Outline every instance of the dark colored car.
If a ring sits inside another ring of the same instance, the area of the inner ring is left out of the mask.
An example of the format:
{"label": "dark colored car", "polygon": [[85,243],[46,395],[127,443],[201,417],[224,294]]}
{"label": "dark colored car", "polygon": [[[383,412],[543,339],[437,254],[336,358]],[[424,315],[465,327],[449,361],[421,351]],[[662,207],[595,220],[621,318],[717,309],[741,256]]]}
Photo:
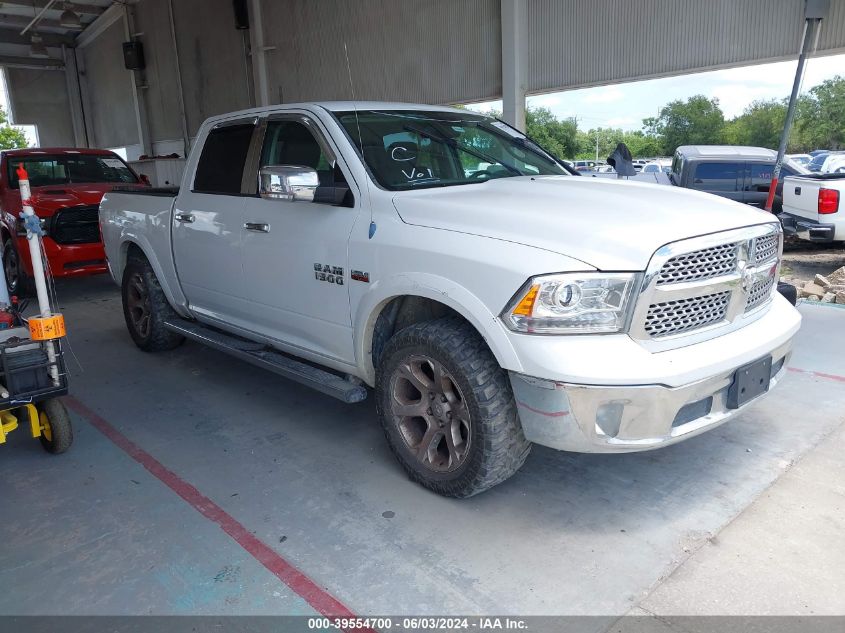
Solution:
{"label": "dark colored car", "polygon": [[[702,191],[761,208],[765,207],[777,153],[765,148],[742,146],[699,146],[679,146],[675,153],[669,178],[673,185]],[[801,165],[785,160],[782,168],[773,206],[775,212],[781,211],[783,179],[788,176],[808,173]]]}

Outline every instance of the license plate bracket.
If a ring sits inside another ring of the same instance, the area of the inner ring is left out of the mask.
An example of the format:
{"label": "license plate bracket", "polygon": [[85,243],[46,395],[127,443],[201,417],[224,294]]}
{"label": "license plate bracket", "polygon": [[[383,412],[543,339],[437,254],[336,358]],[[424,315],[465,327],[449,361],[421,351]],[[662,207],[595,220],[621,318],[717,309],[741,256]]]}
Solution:
{"label": "license plate bracket", "polygon": [[738,368],[735,372],[732,383],[728,390],[727,407],[731,409],[737,409],[757,397],[765,393],[769,390],[771,378],[772,357],[768,356]]}

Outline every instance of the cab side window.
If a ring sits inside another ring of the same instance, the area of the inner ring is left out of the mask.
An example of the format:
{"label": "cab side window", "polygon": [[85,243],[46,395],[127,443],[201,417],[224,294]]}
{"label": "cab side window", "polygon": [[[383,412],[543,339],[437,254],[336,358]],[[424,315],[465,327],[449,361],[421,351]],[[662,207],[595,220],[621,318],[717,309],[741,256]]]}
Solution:
{"label": "cab side window", "polygon": [[221,194],[240,195],[245,164],[255,127],[253,123],[228,125],[211,130],[207,137],[197,166],[193,188],[194,192]]}
{"label": "cab side window", "polygon": [[737,179],[740,174],[744,172],[744,165],[740,163],[728,162],[716,162],[712,163],[701,163],[696,166],[692,188],[707,191],[712,191],[735,192],[737,189]]}
{"label": "cab side window", "polygon": [[303,123],[291,120],[272,121],[268,124],[260,160],[260,167],[271,166],[297,166],[313,168],[318,172],[320,187],[346,186],[346,181],[334,158],[326,153],[312,133]]}

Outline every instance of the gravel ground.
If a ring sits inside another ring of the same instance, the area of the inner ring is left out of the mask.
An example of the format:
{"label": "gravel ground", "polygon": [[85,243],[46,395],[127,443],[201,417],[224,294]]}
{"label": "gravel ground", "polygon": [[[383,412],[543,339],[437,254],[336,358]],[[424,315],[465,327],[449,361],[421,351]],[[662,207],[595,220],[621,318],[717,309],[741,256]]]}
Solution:
{"label": "gravel ground", "polygon": [[812,280],[816,274],[826,275],[841,267],[845,266],[845,244],[841,243],[825,244],[819,244],[787,238],[784,246],[783,263],[781,271],[781,279],[795,285],[800,285],[797,280],[806,281]]}

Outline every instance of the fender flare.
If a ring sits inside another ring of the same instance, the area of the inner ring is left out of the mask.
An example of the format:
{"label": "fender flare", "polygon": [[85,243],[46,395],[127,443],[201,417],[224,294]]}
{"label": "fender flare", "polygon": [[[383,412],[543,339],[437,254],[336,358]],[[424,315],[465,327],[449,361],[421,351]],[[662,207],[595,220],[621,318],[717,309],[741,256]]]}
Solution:
{"label": "fender flare", "polygon": [[492,313],[480,299],[464,287],[449,279],[426,273],[400,273],[375,282],[358,303],[353,322],[356,358],[364,380],[371,385],[375,383],[375,370],[372,360],[372,337],[377,319],[382,310],[392,299],[402,296],[417,296],[434,300],[453,309],[470,323],[483,338],[501,367],[513,371],[521,371],[522,365],[511,340],[496,314]]}
{"label": "fender flare", "polygon": [[179,288],[173,290],[172,281],[176,279],[168,277],[157,258],[154,249],[144,235],[126,234],[121,236],[121,240],[119,248],[119,267],[115,272],[116,279],[121,286],[124,271],[128,260],[128,249],[133,245],[140,249],[152,268],[168,302],[179,315],[187,318],[191,315],[187,309],[187,301]]}

